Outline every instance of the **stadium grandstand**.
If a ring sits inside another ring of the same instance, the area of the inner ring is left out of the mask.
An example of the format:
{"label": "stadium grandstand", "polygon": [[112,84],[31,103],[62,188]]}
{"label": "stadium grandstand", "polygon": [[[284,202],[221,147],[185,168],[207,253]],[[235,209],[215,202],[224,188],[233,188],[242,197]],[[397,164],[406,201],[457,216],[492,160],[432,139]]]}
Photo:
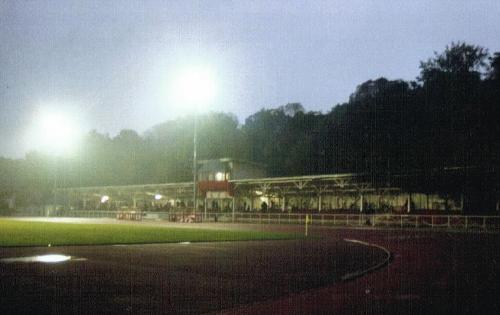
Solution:
{"label": "stadium grandstand", "polygon": [[[285,177],[266,177],[265,166],[255,163],[227,158],[212,160],[204,160],[198,162],[197,207],[193,206],[193,182],[114,186],[60,188],[55,192],[57,206],[48,206],[48,211],[75,210],[164,212],[191,211],[195,208],[197,213],[259,212],[278,213],[365,213],[460,214],[466,212],[469,204],[477,204],[478,200],[471,200],[470,195],[477,196],[481,186],[469,187],[470,183],[462,181],[465,172],[471,173],[475,171],[461,168],[451,168],[424,174],[417,173],[399,174],[335,174]],[[480,197],[482,203],[489,212],[499,213],[499,204],[498,189],[494,188],[495,193]],[[498,172],[485,173],[476,172],[477,181],[487,186],[497,179]]]}

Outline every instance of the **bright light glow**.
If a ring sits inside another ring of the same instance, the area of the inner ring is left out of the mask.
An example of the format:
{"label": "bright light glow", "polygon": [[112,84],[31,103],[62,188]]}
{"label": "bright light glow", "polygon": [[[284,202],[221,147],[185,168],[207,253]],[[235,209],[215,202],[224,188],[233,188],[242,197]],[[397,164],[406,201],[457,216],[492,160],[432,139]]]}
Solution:
{"label": "bright light glow", "polygon": [[225,176],[225,174],[221,172],[217,172],[215,176],[216,181],[223,181]]}
{"label": "bright light glow", "polygon": [[71,256],[67,256],[63,255],[51,254],[53,255],[48,255],[36,256],[38,262],[49,263],[54,263],[66,261],[71,259]]}
{"label": "bright light glow", "polygon": [[160,200],[162,197],[162,195],[160,194],[155,194],[154,199],[156,200]]}
{"label": "bright light glow", "polygon": [[261,191],[257,191],[259,190],[255,191],[255,194],[261,196],[259,195],[263,195],[263,192]]}
{"label": "bright light glow", "polygon": [[1,262],[6,263],[14,263],[18,262],[29,263],[33,262],[50,263],[57,263],[67,261],[71,259],[71,256],[62,255],[56,254],[47,254],[49,255],[31,256],[25,257],[21,257],[5,258],[0,260]]}
{"label": "bright light glow", "polygon": [[70,114],[65,112],[47,108],[43,108],[34,113],[34,120],[29,135],[28,143],[31,148],[35,147],[52,154],[67,154],[74,150],[78,145],[81,135],[79,124],[77,122]]}
{"label": "bright light glow", "polygon": [[105,195],[101,197],[101,203],[105,203],[109,200],[109,196]]}
{"label": "bright light glow", "polygon": [[216,91],[215,77],[212,70],[206,66],[190,66],[179,73],[173,87],[173,91],[176,100],[190,106],[198,106],[207,104],[214,98]]}

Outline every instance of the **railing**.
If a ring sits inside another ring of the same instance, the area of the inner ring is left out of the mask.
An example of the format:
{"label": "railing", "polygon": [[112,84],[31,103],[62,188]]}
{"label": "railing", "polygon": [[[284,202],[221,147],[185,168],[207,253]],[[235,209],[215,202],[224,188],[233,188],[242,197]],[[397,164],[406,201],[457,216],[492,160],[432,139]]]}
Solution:
{"label": "railing", "polygon": [[473,216],[451,215],[409,215],[387,214],[302,214],[285,213],[283,214],[277,213],[253,213],[235,213],[233,218],[233,213],[210,213],[202,220],[205,222],[218,222],[272,224],[304,224],[306,215],[310,217],[310,224],[324,226],[355,227],[379,227],[402,228],[419,228],[444,229],[477,230],[500,231],[500,216]]}
{"label": "railing", "polygon": [[[195,222],[245,223],[262,224],[304,224],[306,215],[310,217],[310,224],[321,226],[356,227],[373,227],[408,228],[450,229],[492,231],[500,231],[500,216],[474,216],[452,215],[424,215],[376,214],[325,214],[269,213],[246,212],[207,213],[206,217],[201,213],[196,213]],[[164,220],[174,222],[193,222],[189,218],[194,217],[190,211],[184,212],[140,212],[140,219],[145,220]],[[65,211],[55,216],[72,217],[99,218],[124,218],[120,211],[94,211],[82,210],[78,211]]]}
{"label": "railing", "polygon": [[49,215],[51,216],[60,217],[74,217],[95,218],[117,218],[117,216],[119,212],[115,211],[111,211],[89,210],[83,210],[81,211],[68,211],[60,212],[53,214]]}
{"label": "railing", "polygon": [[94,218],[106,218],[122,220],[142,221],[143,220],[163,220],[175,222],[202,222],[202,217],[200,213],[193,215],[192,211],[186,210],[187,211],[167,212],[156,212],[134,211],[123,211],[119,210],[113,211],[89,210],[73,210],[67,211],[50,212],[48,216],[46,212],[41,216],[56,217],[71,217]]}

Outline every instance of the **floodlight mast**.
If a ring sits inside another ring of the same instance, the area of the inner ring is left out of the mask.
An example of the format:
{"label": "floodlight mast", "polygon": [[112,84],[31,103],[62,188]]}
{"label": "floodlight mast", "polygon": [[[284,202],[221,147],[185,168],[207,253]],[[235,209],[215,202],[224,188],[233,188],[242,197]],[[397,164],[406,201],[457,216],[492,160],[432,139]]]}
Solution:
{"label": "floodlight mast", "polygon": [[195,216],[198,209],[197,204],[197,112],[195,109],[194,118],[194,129],[193,142],[194,146],[193,153],[193,204],[194,208]]}
{"label": "floodlight mast", "polygon": [[[66,113],[48,108],[41,108],[37,113],[36,120],[32,128],[33,135],[34,139],[32,140],[41,145],[42,150],[52,155],[54,160],[54,166],[53,170],[54,180],[53,187],[54,191],[53,196],[53,203],[54,211],[57,211],[57,204],[58,170],[58,158],[69,151],[76,140],[77,136],[77,130],[74,121]],[[64,170],[64,162],[63,164],[63,172]],[[47,212],[47,216],[51,213]]]}
{"label": "floodlight mast", "polygon": [[[54,207],[53,211],[56,212],[57,210],[57,162],[58,161],[54,160],[55,161],[54,166],[54,185],[53,190],[54,188],[53,201]],[[48,213],[47,211],[47,216],[49,216]],[[51,210],[46,210],[49,211]]]}
{"label": "floodlight mast", "polygon": [[214,81],[209,68],[205,67],[191,67],[183,71],[177,80],[176,93],[180,93],[180,98],[190,106],[193,108],[193,117],[194,115],[193,129],[193,204],[195,215],[198,209],[198,200],[197,196],[198,192],[197,185],[197,136],[198,112],[199,106],[209,101],[214,95]]}

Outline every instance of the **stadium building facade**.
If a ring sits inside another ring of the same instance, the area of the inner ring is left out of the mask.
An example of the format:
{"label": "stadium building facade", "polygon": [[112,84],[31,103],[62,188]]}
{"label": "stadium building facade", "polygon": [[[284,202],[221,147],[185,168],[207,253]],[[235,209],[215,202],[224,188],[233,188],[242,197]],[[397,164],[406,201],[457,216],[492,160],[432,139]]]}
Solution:
{"label": "stadium building facade", "polygon": [[[432,173],[387,174],[336,174],[284,177],[267,177],[264,165],[251,162],[227,158],[211,160],[203,160],[198,163],[198,212],[212,213],[217,212],[281,212],[364,213],[461,213],[465,211],[473,196],[477,199],[477,193],[471,194],[467,183],[458,184],[464,173],[463,169],[451,168]],[[180,211],[193,210],[193,182],[137,185],[86,187],[57,189],[59,207],[70,210],[114,210],[147,211]],[[499,212],[498,186],[483,202],[489,211]],[[486,176],[488,183],[498,177],[497,172]],[[478,179],[484,178],[485,174],[478,174]]]}

